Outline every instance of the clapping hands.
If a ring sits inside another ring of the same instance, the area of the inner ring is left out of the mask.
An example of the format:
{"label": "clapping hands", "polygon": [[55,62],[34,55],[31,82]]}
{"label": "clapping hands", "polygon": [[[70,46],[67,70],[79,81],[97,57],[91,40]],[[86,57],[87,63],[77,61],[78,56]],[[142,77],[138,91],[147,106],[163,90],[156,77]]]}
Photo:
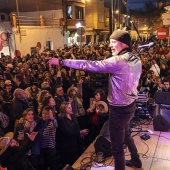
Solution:
{"label": "clapping hands", "polygon": [[28,134],[30,133],[26,133],[31,141],[33,141],[38,133],[39,132],[31,132],[33,133]]}

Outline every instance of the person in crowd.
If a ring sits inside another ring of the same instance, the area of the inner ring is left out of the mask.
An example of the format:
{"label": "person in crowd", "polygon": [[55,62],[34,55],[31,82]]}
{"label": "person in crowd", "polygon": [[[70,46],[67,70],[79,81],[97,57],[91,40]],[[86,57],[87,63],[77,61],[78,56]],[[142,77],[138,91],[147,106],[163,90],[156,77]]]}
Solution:
{"label": "person in crowd", "polygon": [[8,63],[5,68],[5,73],[9,73],[12,74],[13,72],[13,67],[12,63]]}
{"label": "person in crowd", "polygon": [[39,88],[41,88],[41,85],[43,82],[44,81],[43,72],[38,72],[37,79],[37,83]]}
{"label": "person in crowd", "polygon": [[81,129],[87,128],[87,121],[84,108],[83,106],[82,97],[82,85],[83,81],[81,78],[78,83],[76,85],[77,87],[74,86],[74,83],[67,91],[67,95],[68,95],[72,106],[73,114],[75,114],[77,118],[79,125]]}
{"label": "person in crowd", "polygon": [[4,76],[4,80],[10,80],[12,84],[14,83],[13,79],[13,75],[10,73],[4,73],[3,76]]}
{"label": "person in crowd", "polygon": [[61,67],[60,71],[61,69],[61,71],[62,84],[64,84],[62,86],[65,93],[67,92],[67,89],[71,86],[70,82],[71,84],[70,78],[72,77],[69,77],[69,74],[66,68],[62,67]]}
{"label": "person in crowd", "polygon": [[49,81],[45,81],[45,79],[41,85],[41,90],[48,90],[51,94],[51,86]]}
{"label": "person in crowd", "polygon": [[42,121],[40,126],[41,126],[38,132],[39,132],[38,137],[40,145],[40,153],[42,157],[43,161],[43,166],[42,170],[47,170],[49,167],[49,170],[59,170],[57,164],[57,159],[56,161],[57,156],[56,151],[56,130],[58,126],[57,120],[55,118],[54,114],[54,110],[52,107],[48,106],[47,106],[43,108],[42,113]]}
{"label": "person in crowd", "polygon": [[141,82],[140,92],[149,92],[150,91],[150,87],[153,81],[152,77],[152,73],[150,73],[154,71],[150,70],[147,72],[146,72],[145,76],[142,77]]}
{"label": "person in crowd", "polygon": [[[51,58],[47,58],[50,67],[53,65],[70,67],[75,69],[79,69],[87,71],[110,73],[109,80],[109,90],[108,94],[109,110],[109,122],[110,136],[112,147],[112,151],[115,161],[115,170],[125,170],[125,164],[128,166],[134,166],[138,168],[142,168],[142,163],[139,157],[136,146],[133,139],[130,134],[130,121],[133,117],[136,109],[136,105],[135,100],[137,97],[137,88],[141,74],[142,69],[142,65],[139,57],[132,54],[131,43],[131,38],[129,34],[125,31],[121,30],[117,30],[112,33],[110,37],[110,45],[113,57],[110,57],[109,59],[98,61],[76,60]],[[131,154],[131,160],[125,161],[124,148],[124,142],[127,146]]]}
{"label": "person in crowd", "polygon": [[54,99],[56,103],[56,109],[59,114],[59,110],[62,102],[67,101],[69,101],[68,95],[65,94],[63,88],[61,84],[60,84],[56,86],[55,89],[55,94],[53,95],[54,97]]}
{"label": "person in crowd", "polygon": [[[28,83],[28,84],[32,86],[33,83],[37,81],[37,78],[38,74],[37,70],[33,69],[29,69],[29,72],[27,78],[26,76]],[[23,74],[23,77],[25,77],[25,74]]]}
{"label": "person in crowd", "polygon": [[96,96],[93,98],[91,98],[90,108],[86,110],[89,117],[89,128],[90,132],[89,133],[91,141],[91,142],[96,138],[100,131],[103,125],[108,118],[108,107],[106,103],[106,95],[103,89],[97,89],[94,94]]}
{"label": "person in crowd", "polygon": [[34,131],[35,131],[35,130],[39,123],[39,119],[36,115],[35,111],[31,108],[27,108],[22,114],[22,117],[18,120],[15,122],[14,135],[14,139],[18,141],[19,142],[23,143],[23,141],[27,140],[26,135],[26,133],[30,133]]}
{"label": "person in crowd", "polygon": [[50,96],[52,96],[50,92],[47,90],[41,90],[38,94],[38,100],[37,98],[38,104],[38,113],[42,112],[41,111],[42,105],[42,101],[45,97]]}
{"label": "person in crowd", "polygon": [[151,83],[149,94],[149,97],[152,98],[154,97],[155,92],[162,89],[162,81],[160,77],[158,77],[160,76],[156,77],[154,82]]}
{"label": "person in crowd", "polygon": [[[41,107],[42,111],[44,107],[48,106],[53,108],[54,112],[54,117],[57,118],[58,118],[58,115],[56,109],[56,103],[53,97],[54,96],[46,96],[48,97],[44,97],[42,101],[42,109]],[[43,112],[40,112],[40,116],[42,113]]]}
{"label": "person in crowd", "polygon": [[20,119],[22,117],[22,113],[28,108],[29,108],[29,105],[27,101],[27,96],[24,90],[19,88],[17,88],[16,90],[15,88],[14,95],[13,93],[14,97],[12,101],[12,105],[14,116],[14,120]]}
{"label": "person in crowd", "polygon": [[59,122],[58,130],[59,142],[59,146],[62,158],[64,165],[68,164],[72,165],[76,160],[83,152],[83,143],[82,138],[86,135],[88,134],[88,129],[85,129],[81,130],[78,124],[77,118],[76,117],[73,113],[71,105],[71,103],[67,102],[63,102],[60,107],[60,112],[59,119],[58,124]]}
{"label": "person in crowd", "polygon": [[21,76],[22,75],[17,74],[19,75],[15,75],[14,78],[15,85],[14,83],[14,89],[19,88],[23,89],[24,91],[27,87],[27,86],[23,80]]}
{"label": "person in crowd", "polygon": [[[20,143],[20,145],[23,145],[28,139],[27,133],[37,132],[39,128],[40,124],[40,118],[38,118],[35,112],[32,108],[27,108],[23,113],[21,118],[15,122],[14,135],[14,139]],[[37,149],[36,141],[36,139],[33,143],[33,145],[30,150],[29,150],[27,154],[31,163],[32,163],[33,167],[40,170],[42,168],[40,164],[40,157],[39,146]],[[38,153],[37,151],[38,148]]]}
{"label": "person in crowd", "polygon": [[71,84],[75,83],[77,78],[76,77],[76,70],[71,68],[70,69],[68,72],[70,78],[70,82]]}
{"label": "person in crowd", "polygon": [[42,89],[38,88],[38,85],[35,81],[32,85],[32,86],[26,88],[25,91],[27,95],[27,97],[33,99],[37,100],[38,98],[38,92],[39,94],[41,90]]}
{"label": "person in crowd", "polygon": [[5,100],[1,97],[3,96],[0,96],[0,136],[4,136],[4,134],[6,134],[8,132],[12,132],[14,129],[14,120],[13,115],[12,106],[11,102],[9,102],[3,101]]}
{"label": "person in crowd", "polygon": [[8,169],[9,170],[32,170],[34,169],[30,162],[29,161],[27,156],[26,155],[26,154],[30,149],[32,145],[32,140],[33,142],[38,132],[31,132],[33,133],[28,134],[30,133],[25,134],[28,136],[28,140],[26,141],[24,145],[20,146],[20,145],[12,136],[8,137],[7,136],[3,137],[0,138],[0,158],[1,166]]}
{"label": "person in crowd", "polygon": [[55,69],[53,68],[49,68],[50,73],[50,77],[49,77],[51,81],[51,86],[52,88],[55,84],[56,80],[55,81],[57,74],[57,73]]}
{"label": "person in crowd", "polygon": [[170,77],[168,78],[167,76],[163,81],[162,93],[163,92],[170,92]]}
{"label": "person in crowd", "polygon": [[160,68],[157,63],[156,60],[151,60],[151,65],[150,70],[152,70],[153,71],[155,76],[160,76]]}
{"label": "person in crowd", "polygon": [[5,81],[2,77],[0,80],[0,91],[4,90],[5,88]]}
{"label": "person in crowd", "polygon": [[14,91],[12,82],[9,80],[5,80],[5,85],[4,89],[1,90],[0,93],[4,100],[5,101],[10,102],[13,98],[13,93]]}
{"label": "person in crowd", "polygon": [[166,55],[165,54],[161,54],[160,59],[160,65],[161,67],[162,63],[166,63],[167,62]]}
{"label": "person in crowd", "polygon": [[161,63],[160,70],[160,76],[162,79],[168,76],[169,74],[169,69],[167,64],[165,63]]}

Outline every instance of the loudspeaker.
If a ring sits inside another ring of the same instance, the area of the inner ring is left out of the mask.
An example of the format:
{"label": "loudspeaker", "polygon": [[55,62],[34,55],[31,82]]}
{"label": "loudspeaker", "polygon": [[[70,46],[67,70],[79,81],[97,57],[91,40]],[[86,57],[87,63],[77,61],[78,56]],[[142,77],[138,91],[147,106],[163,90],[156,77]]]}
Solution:
{"label": "loudspeaker", "polygon": [[153,120],[153,124],[155,132],[156,131],[170,131],[170,111],[168,107],[167,109],[167,107],[160,104],[156,106],[155,111],[155,116]]}
{"label": "loudspeaker", "polygon": [[103,126],[100,132],[100,133],[97,138],[94,144],[95,151],[96,155],[98,152],[103,152],[103,156],[106,157],[110,157],[112,156],[111,149],[111,144],[109,132],[109,125],[108,121],[106,121]]}
{"label": "loudspeaker", "polygon": [[157,115],[153,120],[153,124],[155,132],[156,131],[165,131],[163,132],[168,131],[170,130],[170,121],[166,120],[166,118],[161,115]]}
{"label": "loudspeaker", "polygon": [[169,101],[170,97],[170,93],[169,92],[165,92],[157,91],[154,96],[155,102],[155,103],[159,104],[163,104],[170,105],[170,99]]}

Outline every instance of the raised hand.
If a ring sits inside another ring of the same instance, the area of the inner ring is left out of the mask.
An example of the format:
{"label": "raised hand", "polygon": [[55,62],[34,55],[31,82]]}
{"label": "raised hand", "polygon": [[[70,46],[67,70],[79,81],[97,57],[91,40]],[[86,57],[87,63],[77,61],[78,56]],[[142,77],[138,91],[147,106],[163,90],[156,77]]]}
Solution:
{"label": "raised hand", "polygon": [[33,141],[38,133],[39,132],[32,132],[31,134],[27,133],[26,133],[31,141]]}
{"label": "raised hand", "polygon": [[51,67],[53,65],[59,66],[59,59],[57,58],[47,57],[46,60],[48,60],[49,67]]}

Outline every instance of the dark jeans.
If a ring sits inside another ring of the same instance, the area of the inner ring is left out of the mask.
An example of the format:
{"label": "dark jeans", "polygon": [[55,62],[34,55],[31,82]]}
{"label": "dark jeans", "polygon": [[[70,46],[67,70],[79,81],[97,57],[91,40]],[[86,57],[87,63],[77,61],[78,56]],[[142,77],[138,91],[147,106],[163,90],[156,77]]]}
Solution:
{"label": "dark jeans", "polygon": [[43,161],[43,169],[41,170],[47,170],[49,166],[49,170],[59,170],[57,166],[57,164],[56,157],[57,159],[56,153],[56,149],[54,148],[41,148],[41,154]]}
{"label": "dark jeans", "polygon": [[109,114],[109,122],[110,136],[112,147],[112,153],[114,157],[115,161],[115,170],[125,170],[125,156],[123,146],[125,144],[127,145],[129,150],[131,154],[131,158],[134,159],[139,158],[139,155],[138,155],[136,146],[135,146],[133,138],[131,137],[130,130],[130,121],[133,117],[136,109],[136,104],[134,101],[133,103],[127,106],[120,107],[118,106],[109,106],[110,111]]}

